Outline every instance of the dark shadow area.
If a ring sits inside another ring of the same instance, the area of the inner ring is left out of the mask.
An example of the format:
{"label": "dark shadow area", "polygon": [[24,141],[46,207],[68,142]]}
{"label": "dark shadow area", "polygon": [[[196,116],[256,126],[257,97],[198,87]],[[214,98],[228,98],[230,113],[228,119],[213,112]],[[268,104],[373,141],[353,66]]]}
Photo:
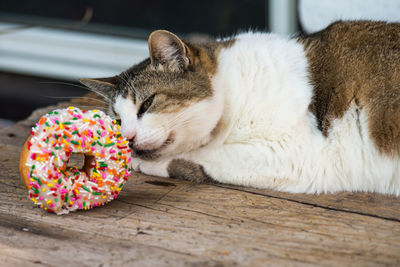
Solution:
{"label": "dark shadow area", "polygon": [[[89,91],[75,86],[82,86],[77,83],[61,81],[49,78],[43,78],[0,72],[0,118],[17,121],[25,118],[30,115],[32,111],[40,107],[42,107],[55,104],[59,102],[66,101],[73,97],[81,97]],[[67,84],[59,84],[61,83],[69,83]]]}
{"label": "dark shadow area", "polygon": [[197,1],[189,1],[177,0],[173,1],[153,0],[137,0],[133,1],[121,0],[112,1],[104,0],[64,1],[40,0],[35,1],[27,0],[12,1],[6,0],[0,0],[0,15],[3,21],[7,21],[25,24],[40,25],[51,27],[66,25],[81,20],[87,10],[90,9],[92,14],[89,23],[75,28],[78,30],[146,38],[152,30],[163,29],[182,34],[188,34],[194,32],[204,33],[214,36],[231,34],[241,30],[253,29],[268,30],[266,23],[268,14],[265,0],[247,0],[239,1],[225,0],[215,1],[211,0]]}

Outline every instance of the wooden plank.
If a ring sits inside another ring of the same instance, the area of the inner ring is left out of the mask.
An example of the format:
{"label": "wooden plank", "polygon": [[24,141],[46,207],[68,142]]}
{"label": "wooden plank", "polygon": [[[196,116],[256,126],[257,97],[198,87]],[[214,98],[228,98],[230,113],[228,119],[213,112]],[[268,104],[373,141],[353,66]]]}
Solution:
{"label": "wooden plank", "polygon": [[[147,193],[152,190],[152,184],[146,183],[141,176],[135,182],[128,185],[129,190],[119,199],[104,207],[88,212],[79,212],[64,216],[57,216],[45,213],[41,210],[31,208],[31,204],[21,205],[17,204],[21,197],[14,193],[0,206],[1,221],[22,229],[25,225],[28,230],[62,241],[66,236],[81,236],[80,242],[86,242],[100,236],[102,240],[109,238],[118,242],[125,241],[132,245],[150,246],[197,257],[209,262],[219,261],[252,265],[264,263],[344,264],[357,263],[361,265],[398,264],[400,248],[400,228],[398,223],[380,219],[305,206],[275,199],[235,192],[206,185],[179,184],[161,199]],[[72,253],[80,247],[76,242],[67,249]],[[35,255],[48,255],[48,248],[41,251],[35,251]],[[97,241],[101,248],[106,249],[110,244]],[[162,180],[152,178],[148,182],[166,182]],[[146,199],[145,195],[150,195],[150,200]],[[33,243],[30,238],[26,243]],[[8,209],[4,209],[4,205],[8,205]],[[46,244],[51,247],[53,242]],[[0,198],[4,200],[2,192]]]}
{"label": "wooden plank", "polygon": [[[147,227],[151,226],[152,232],[145,236],[141,237],[145,243],[160,242],[159,234],[154,237],[153,233],[157,228],[155,221],[159,218],[171,226],[161,229],[165,234],[161,241],[174,246],[179,246],[179,250],[195,253],[200,247],[202,252],[217,259],[226,259],[231,255],[242,264],[246,263],[250,265],[281,260],[294,263],[333,264],[347,264],[355,262],[365,265],[374,264],[393,264],[399,262],[398,256],[400,251],[398,237],[392,236],[394,228],[398,234],[399,228],[398,223],[390,222],[385,226],[386,230],[376,228],[380,223],[379,219],[370,220],[370,217],[354,216],[349,216],[333,211],[327,211],[316,208],[306,208],[300,204],[293,205],[287,201],[267,200],[263,197],[235,193],[232,195],[226,191],[203,185],[177,189],[151,207],[171,214],[167,219],[161,215],[156,216],[152,213],[146,213],[140,216],[134,213],[124,218],[121,222],[127,225],[134,223],[141,223]],[[182,237],[189,240],[183,246]],[[138,204],[137,200],[133,200],[132,205]]]}
{"label": "wooden plank", "polygon": [[322,194],[318,195],[308,194],[295,194],[264,189],[259,189],[249,188],[227,185],[215,185],[224,188],[229,188],[234,190],[256,194],[284,200],[287,200],[312,206],[336,210],[345,211],[353,213],[367,215],[390,220],[399,221],[400,223],[400,198],[393,195],[386,195],[374,193],[350,192],[341,192],[333,194]]}
{"label": "wooden plank", "polygon": [[[59,266],[63,264],[70,266],[127,266],[125,265],[150,266],[170,265],[179,266],[195,265],[214,266],[224,266],[228,264],[203,259],[202,257],[176,252],[169,249],[156,246],[137,244],[128,240],[123,240],[105,236],[98,236],[88,233],[58,228],[53,230],[50,224],[37,226],[31,221],[22,221],[18,220],[12,220],[13,225],[0,226],[0,261],[2,266],[29,266],[33,265],[54,266]],[[10,222],[9,218],[5,219]]]}

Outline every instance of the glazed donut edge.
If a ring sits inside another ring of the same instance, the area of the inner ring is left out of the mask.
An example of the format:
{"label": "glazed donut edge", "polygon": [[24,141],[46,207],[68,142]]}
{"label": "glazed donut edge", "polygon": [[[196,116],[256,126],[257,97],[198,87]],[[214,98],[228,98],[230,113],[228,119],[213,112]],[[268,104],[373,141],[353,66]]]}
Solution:
{"label": "glazed donut edge", "polygon": [[26,165],[27,159],[29,155],[28,143],[31,139],[31,136],[29,136],[23,146],[21,153],[20,152],[19,168],[21,179],[27,189],[29,189],[29,179],[27,175],[29,169]]}

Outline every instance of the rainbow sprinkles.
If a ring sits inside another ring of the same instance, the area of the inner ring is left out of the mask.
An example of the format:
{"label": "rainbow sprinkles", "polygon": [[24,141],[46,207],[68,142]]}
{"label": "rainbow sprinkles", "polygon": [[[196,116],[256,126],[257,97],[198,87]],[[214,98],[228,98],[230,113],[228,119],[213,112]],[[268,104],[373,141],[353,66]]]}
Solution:
{"label": "rainbow sprinkles", "polygon": [[[77,210],[84,210],[103,205],[116,198],[130,175],[131,169],[131,150],[128,145],[128,141],[120,133],[120,126],[102,111],[94,110],[85,111],[74,107],[69,107],[65,109],[57,110],[45,114],[31,131],[31,139],[26,143],[29,151],[25,165],[28,171],[24,174],[29,180],[28,190],[30,199],[37,205],[50,212],[62,214]],[[90,164],[82,170],[75,167],[68,167],[69,160],[72,153],[83,153],[85,157]]]}

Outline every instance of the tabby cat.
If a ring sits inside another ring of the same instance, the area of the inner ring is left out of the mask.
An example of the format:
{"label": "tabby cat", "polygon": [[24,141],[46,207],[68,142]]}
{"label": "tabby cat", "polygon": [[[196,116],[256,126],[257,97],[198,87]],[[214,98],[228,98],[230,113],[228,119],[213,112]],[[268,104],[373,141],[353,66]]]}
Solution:
{"label": "tabby cat", "polygon": [[150,57],[115,77],[94,79],[81,79],[82,83],[109,100],[109,114],[122,120],[122,134],[130,139],[134,169],[145,174],[186,179],[199,182],[215,182],[293,192],[315,193],[345,191],[364,191],[400,195],[400,24],[380,22],[359,21],[355,22],[336,22],[320,32],[291,38],[271,33],[253,32],[242,33],[232,38],[206,43],[190,43],[167,31],[161,30],[153,32],[148,39]]}

